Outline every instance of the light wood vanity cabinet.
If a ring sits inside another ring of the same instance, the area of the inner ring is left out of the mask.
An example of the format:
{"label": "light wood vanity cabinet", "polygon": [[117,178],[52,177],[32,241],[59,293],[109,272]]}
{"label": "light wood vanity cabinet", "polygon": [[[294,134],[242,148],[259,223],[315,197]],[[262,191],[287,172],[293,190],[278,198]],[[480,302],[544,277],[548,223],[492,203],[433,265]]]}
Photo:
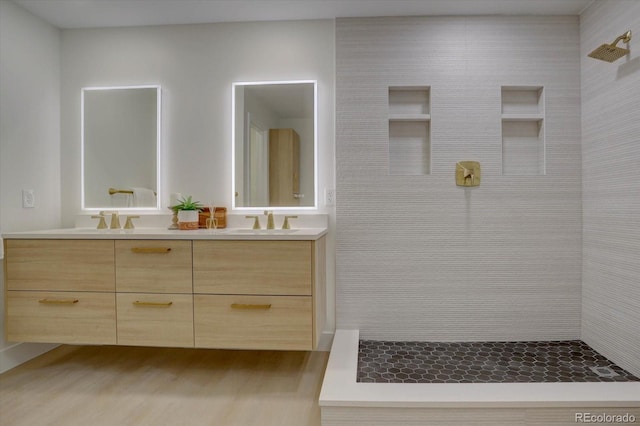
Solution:
{"label": "light wood vanity cabinet", "polygon": [[197,347],[260,349],[310,350],[316,347],[319,331],[315,328],[321,321],[313,313],[319,313],[322,308],[315,305],[322,297],[317,290],[316,265],[324,262],[324,237],[317,241],[194,241],[194,315],[195,343]]}
{"label": "light wood vanity cabinet", "polygon": [[192,245],[191,241],[177,240],[115,240],[117,323],[117,344],[173,347],[193,347]]}
{"label": "light wood vanity cabinet", "polygon": [[217,241],[194,241],[194,293],[215,294],[278,295],[303,295],[310,296],[312,292],[312,276],[313,272],[312,253],[313,241],[227,241],[219,240]]}
{"label": "light wood vanity cabinet", "polygon": [[325,237],[315,240],[293,241],[242,240],[90,240],[6,239],[6,335],[8,341],[219,348],[254,349],[309,350],[316,349],[325,320]]}
{"label": "light wood vanity cabinet", "polygon": [[116,275],[116,292],[167,293],[192,293],[192,256],[191,241],[177,240],[115,240]]}
{"label": "light wood vanity cabinet", "polygon": [[308,296],[257,296],[235,295],[215,295],[195,294],[194,300],[195,341],[196,347],[242,349],[312,350],[314,346],[313,341],[313,311],[312,298]]}
{"label": "light wood vanity cabinet", "polygon": [[117,327],[118,345],[133,345],[175,347],[193,347],[193,294],[165,294],[143,293],[117,293]]}
{"label": "light wood vanity cabinet", "polygon": [[9,290],[7,294],[7,340],[14,342],[35,342],[81,344],[116,344],[116,317],[114,293],[84,292],[52,292],[30,291],[15,291]]}
{"label": "light wood vanity cabinet", "polygon": [[7,275],[7,286],[9,290],[82,291],[100,291],[113,292],[115,288],[114,263],[114,242],[110,240],[46,240],[16,239],[6,241]]}
{"label": "light wood vanity cabinet", "polygon": [[6,240],[6,337],[8,341],[103,344],[116,344],[114,242],[106,240],[24,240]]}

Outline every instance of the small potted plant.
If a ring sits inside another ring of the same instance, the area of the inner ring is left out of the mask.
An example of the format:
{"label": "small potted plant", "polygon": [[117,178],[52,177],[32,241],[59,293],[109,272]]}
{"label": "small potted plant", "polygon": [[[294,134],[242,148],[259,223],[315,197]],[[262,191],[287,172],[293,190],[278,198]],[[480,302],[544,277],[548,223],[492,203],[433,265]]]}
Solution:
{"label": "small potted plant", "polygon": [[193,201],[191,195],[185,198],[179,199],[177,204],[171,208],[178,213],[178,228],[181,230],[197,230],[199,223],[199,213],[203,206],[199,201]]}

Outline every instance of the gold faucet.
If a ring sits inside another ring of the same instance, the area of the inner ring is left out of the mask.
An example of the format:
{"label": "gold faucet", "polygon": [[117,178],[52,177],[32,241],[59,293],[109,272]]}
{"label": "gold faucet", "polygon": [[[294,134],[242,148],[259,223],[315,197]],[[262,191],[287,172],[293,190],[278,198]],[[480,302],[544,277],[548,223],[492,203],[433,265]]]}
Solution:
{"label": "gold faucet", "polygon": [[104,216],[101,211],[99,215],[92,215],[91,218],[98,219],[99,219],[99,222],[97,226],[97,229],[107,229],[106,221],[105,220],[105,216]]}
{"label": "gold faucet", "polygon": [[289,219],[296,219],[299,217],[296,215],[292,215],[294,216],[285,216],[284,221],[282,227],[282,229],[290,229]]}
{"label": "gold faucet", "polygon": [[119,220],[119,213],[116,211],[101,211],[100,214],[101,215],[111,214],[110,229],[120,229],[121,227]]}
{"label": "gold faucet", "polygon": [[247,215],[249,216],[245,216],[245,218],[250,219],[254,219],[254,221],[253,228],[251,229],[257,230],[261,229],[259,219],[260,218],[256,215]]}
{"label": "gold faucet", "polygon": [[127,215],[125,226],[124,224],[124,229],[134,229],[135,227],[133,223],[132,219],[138,219],[141,217],[138,215],[129,215],[128,217]]}
{"label": "gold faucet", "polygon": [[267,216],[267,224],[266,229],[271,230],[275,229],[273,214],[273,213],[274,212],[265,210],[263,214]]}

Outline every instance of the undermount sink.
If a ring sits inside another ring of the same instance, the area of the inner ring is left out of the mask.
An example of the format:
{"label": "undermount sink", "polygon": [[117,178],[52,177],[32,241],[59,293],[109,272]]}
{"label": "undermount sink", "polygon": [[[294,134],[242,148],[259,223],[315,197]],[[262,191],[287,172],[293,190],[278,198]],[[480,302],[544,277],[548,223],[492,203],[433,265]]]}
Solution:
{"label": "undermount sink", "polygon": [[123,229],[108,229],[86,228],[67,228],[69,229],[59,230],[56,232],[60,232],[76,234],[83,234],[88,233],[92,234],[111,233],[119,233]]}
{"label": "undermount sink", "polygon": [[167,228],[142,228],[126,229],[122,228],[118,229],[108,229],[86,228],[69,228],[62,230],[54,230],[54,232],[58,232],[72,234],[156,234],[160,232],[165,230]]}
{"label": "undermount sink", "polygon": [[231,229],[226,233],[231,234],[235,233],[240,234],[248,234],[252,235],[263,234],[291,234],[299,231],[296,229],[239,229]]}

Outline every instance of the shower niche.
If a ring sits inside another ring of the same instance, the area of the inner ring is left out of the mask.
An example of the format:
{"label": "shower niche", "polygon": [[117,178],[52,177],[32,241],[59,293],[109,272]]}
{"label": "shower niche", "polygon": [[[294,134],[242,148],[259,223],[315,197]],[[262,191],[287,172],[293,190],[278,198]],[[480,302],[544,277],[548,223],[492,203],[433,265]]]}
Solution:
{"label": "shower niche", "polygon": [[503,86],[501,90],[502,120],[502,175],[521,176],[546,175],[545,157],[544,100],[544,88],[540,86]]}
{"label": "shower niche", "polygon": [[389,155],[389,175],[430,175],[431,152],[430,135],[430,88],[426,86],[390,86],[388,92]]}

